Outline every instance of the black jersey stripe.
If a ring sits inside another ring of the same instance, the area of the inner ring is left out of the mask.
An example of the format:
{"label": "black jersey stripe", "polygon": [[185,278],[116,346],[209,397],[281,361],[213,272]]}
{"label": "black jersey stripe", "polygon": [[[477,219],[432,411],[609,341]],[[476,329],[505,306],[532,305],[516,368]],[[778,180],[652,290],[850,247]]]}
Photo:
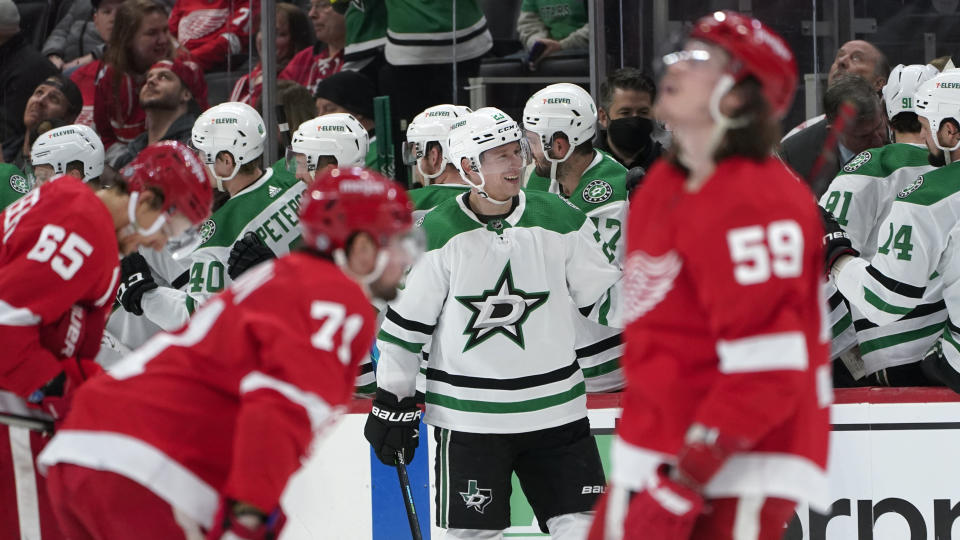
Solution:
{"label": "black jersey stripe", "polygon": [[427,380],[443,382],[456,387],[482,389],[507,390],[517,390],[531,388],[565,380],[572,376],[580,370],[579,363],[575,361],[570,365],[547,373],[508,379],[503,379],[467,376],[450,374],[435,368],[427,368]]}
{"label": "black jersey stripe", "polygon": [[882,274],[881,272],[871,265],[867,265],[866,269],[870,276],[884,287],[890,291],[905,297],[918,299],[922,298],[925,291],[925,287],[919,287],[900,282]]}
{"label": "black jersey stripe", "polygon": [[842,294],[837,290],[828,300],[829,307],[831,311],[834,310],[844,302],[844,298]]}
{"label": "black jersey stripe", "polygon": [[[903,317],[899,321],[919,318],[933,314],[946,309],[945,302],[946,301],[942,300],[934,303],[924,304],[918,306]],[[857,332],[859,332],[878,327],[878,325],[866,319],[859,319],[854,322],[854,326]]]}
{"label": "black jersey stripe", "polygon": [[[449,46],[453,45],[453,39],[408,39],[400,38],[388,34],[387,38],[390,43],[403,46]],[[456,38],[456,43],[461,44],[473,39],[487,31],[487,24],[485,23],[475,30],[463,36]]]}
{"label": "black jersey stripe", "polygon": [[435,329],[435,325],[430,325],[407,319],[401,316],[391,308],[389,306],[384,317],[402,328],[409,331],[416,332],[428,335],[432,335]]}
{"label": "black jersey stripe", "polygon": [[576,354],[577,359],[591,357],[616,347],[622,343],[622,338],[621,334],[616,334],[593,344],[577,349]]}

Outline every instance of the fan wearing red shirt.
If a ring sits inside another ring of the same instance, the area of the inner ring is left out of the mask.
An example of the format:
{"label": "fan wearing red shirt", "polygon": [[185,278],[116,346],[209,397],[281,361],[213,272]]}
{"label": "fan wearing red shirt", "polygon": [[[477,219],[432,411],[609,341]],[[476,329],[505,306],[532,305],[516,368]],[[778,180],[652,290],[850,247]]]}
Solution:
{"label": "fan wearing red shirt", "polygon": [[392,299],[406,267],[412,262],[405,236],[412,224],[412,205],[400,185],[365,168],[333,169],[305,190],[300,212],[304,249],[252,268],[219,295],[208,300],[179,332],[158,334],[105,375],[90,381],[78,392],[69,417],[39,459],[47,468],[51,497],[61,525],[73,538],[128,539],[132,530],[140,540],[196,538],[205,534],[208,539],[272,539],[278,537],[284,521],[278,501],[291,475],[299,469],[315,436],[332,426],[352,392],[360,361],[369,353],[377,323],[370,296]]}
{"label": "fan wearing red shirt", "polygon": [[780,540],[798,502],[825,508],[831,383],[827,338],[824,328],[822,225],[811,191],[772,152],[778,138],[779,122],[791,105],[797,78],[797,65],[787,43],[756,19],[725,10],[697,20],[683,50],[664,56],[665,69],[654,113],[674,130],[674,149],[652,169],[632,199],[624,274],[625,318],[623,366],[627,381],[623,412],[613,449],[609,492],[599,504],[590,539],[682,540],[691,538]]}
{"label": "fan wearing red shirt", "polygon": [[[76,387],[99,370],[93,360],[99,350],[101,336],[118,285],[120,252],[128,253],[143,244],[159,249],[172,237],[179,241],[190,227],[203,221],[209,214],[212,201],[212,183],[198,159],[188,148],[178,143],[165,143],[146,148],[127,170],[123,184],[95,192],[72,174],[63,174],[43,183],[0,213],[0,343],[4,344],[0,361],[0,388],[46,409],[61,421]],[[0,505],[0,538],[58,538],[55,523],[50,510],[43,479],[34,473],[33,458],[43,447],[47,438],[23,428],[0,426],[0,435],[10,443],[0,445],[0,500],[15,503]]]}
{"label": "fan wearing red shirt", "polygon": [[341,70],[344,62],[344,50],[346,39],[346,23],[343,15],[333,7],[331,0],[312,0],[308,14],[313,25],[317,41],[316,45],[299,51],[279,74],[277,78],[292,80],[305,87],[314,95],[318,82]]}

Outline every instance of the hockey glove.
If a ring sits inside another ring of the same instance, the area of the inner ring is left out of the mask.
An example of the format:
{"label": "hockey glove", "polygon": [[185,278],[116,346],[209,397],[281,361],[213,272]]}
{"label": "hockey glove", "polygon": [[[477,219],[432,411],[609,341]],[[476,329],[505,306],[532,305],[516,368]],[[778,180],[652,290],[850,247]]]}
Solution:
{"label": "hockey glove", "polygon": [[269,247],[265,245],[260,237],[255,232],[250,231],[234,244],[228,258],[228,274],[232,280],[235,280],[249,269],[265,261],[276,258],[276,256]]}
{"label": "hockey glove", "polygon": [[121,264],[121,281],[117,293],[117,301],[126,311],[139,316],[143,314],[141,303],[142,297],[146,292],[156,289],[158,286],[153,277],[149,267],[143,256],[135,252],[122,259]]}
{"label": "hockey glove", "polygon": [[697,491],[670,478],[667,473],[668,468],[665,464],[659,468],[654,482],[631,499],[623,525],[624,534],[623,539],[666,540],[685,540],[690,539],[696,520],[703,510],[704,502],[702,497]]}
{"label": "hockey glove", "polygon": [[393,394],[379,388],[364,429],[364,434],[381,462],[389,466],[396,465],[396,453],[402,450],[406,463],[411,463],[419,441],[419,426],[422,413],[417,405],[415,397],[410,397],[399,400]]}
{"label": "hockey glove", "polygon": [[714,428],[710,428],[696,422],[688,430],[685,437],[685,443],[679,452],[677,458],[677,466],[671,471],[673,479],[701,493],[703,488],[732,454],[743,451],[749,448],[749,444],[745,441],[738,438],[726,436]]}
{"label": "hockey glove", "polygon": [[855,257],[859,256],[859,252],[853,248],[848,235],[842,228],[837,220],[832,213],[819,206],[824,229],[824,235],[823,240],[825,260],[825,275],[829,275],[833,266],[841,256],[848,255]]}
{"label": "hockey glove", "polygon": [[84,336],[84,327],[86,323],[86,309],[78,305],[72,305],[56,322],[40,327],[40,342],[43,347],[51,352],[59,359],[70,358],[77,354],[80,339]]}
{"label": "hockey glove", "polygon": [[960,374],[951,365],[944,356],[941,343],[937,343],[934,347],[929,350],[921,362],[921,368],[924,375],[932,384],[941,384],[950,388],[955,392],[960,393]]}
{"label": "hockey glove", "polygon": [[285,515],[280,508],[268,515],[249,505],[228,500],[221,501],[213,527],[207,535],[207,540],[275,540],[279,537],[286,520]]}

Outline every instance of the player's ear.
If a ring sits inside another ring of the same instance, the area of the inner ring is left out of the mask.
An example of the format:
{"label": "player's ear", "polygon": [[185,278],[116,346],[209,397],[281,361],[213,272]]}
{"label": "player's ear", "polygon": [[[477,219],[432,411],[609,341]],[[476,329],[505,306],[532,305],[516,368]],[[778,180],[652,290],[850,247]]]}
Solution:
{"label": "player's ear", "polygon": [[350,271],[357,275],[367,275],[373,272],[376,266],[378,249],[376,244],[369,234],[364,232],[360,232],[350,239],[346,247],[347,265]]}
{"label": "player's ear", "polygon": [[608,129],[609,118],[608,114],[604,108],[598,108],[598,122],[604,129]]}

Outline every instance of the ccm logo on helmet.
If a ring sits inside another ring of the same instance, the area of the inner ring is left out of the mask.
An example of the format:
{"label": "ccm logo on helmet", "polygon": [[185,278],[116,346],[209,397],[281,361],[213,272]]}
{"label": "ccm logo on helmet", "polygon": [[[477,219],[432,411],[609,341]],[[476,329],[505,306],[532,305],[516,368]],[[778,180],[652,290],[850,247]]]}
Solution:
{"label": "ccm logo on helmet", "polygon": [[572,103],[571,99],[567,98],[543,98],[543,104],[570,104]]}
{"label": "ccm logo on helmet", "polygon": [[386,190],[385,186],[380,183],[367,180],[358,180],[354,181],[350,180],[346,180],[340,183],[340,191],[347,193],[378,194],[382,193]]}
{"label": "ccm logo on helmet", "polygon": [[389,422],[411,422],[415,420],[419,420],[422,414],[420,410],[403,413],[392,412],[381,409],[376,406],[372,406],[372,414],[376,417]]}

